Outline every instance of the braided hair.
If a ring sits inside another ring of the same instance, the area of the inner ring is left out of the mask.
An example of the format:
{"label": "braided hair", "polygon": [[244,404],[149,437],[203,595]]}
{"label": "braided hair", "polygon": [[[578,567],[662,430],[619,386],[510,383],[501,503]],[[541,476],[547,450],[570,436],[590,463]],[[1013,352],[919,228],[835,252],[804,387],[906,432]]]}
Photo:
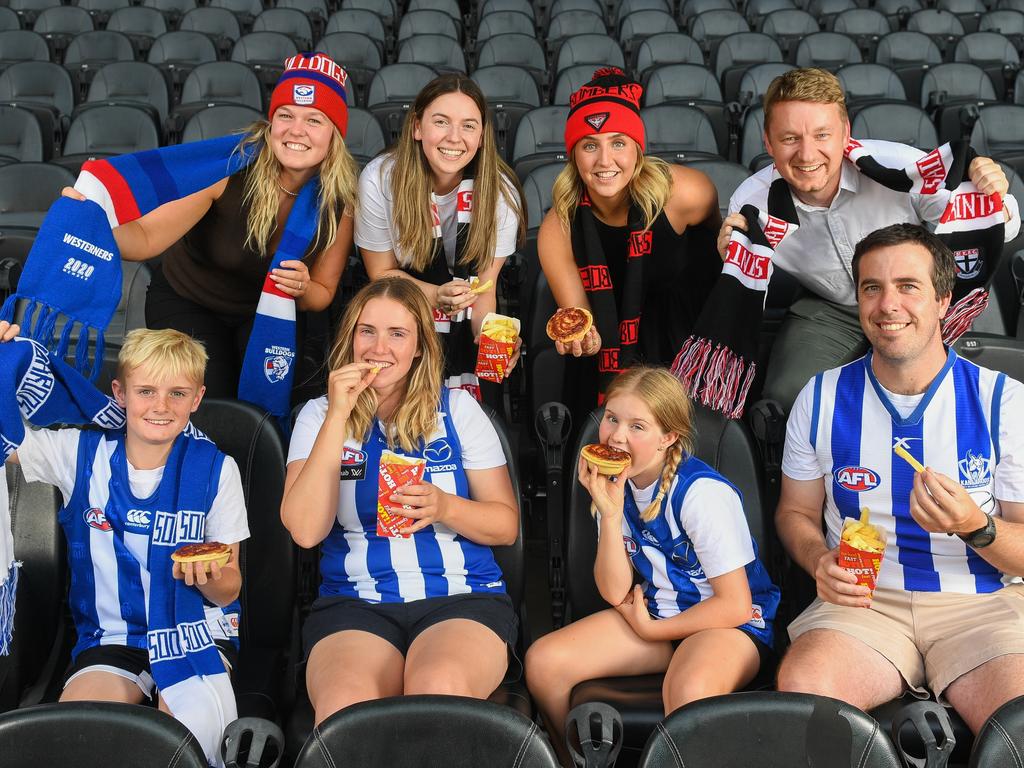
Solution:
{"label": "braided hair", "polygon": [[625,371],[614,379],[607,392],[606,401],[619,394],[628,392],[640,398],[648,407],[662,431],[676,433],[676,439],[664,448],[666,454],[658,490],[650,505],[642,512],[641,519],[648,523],[659,515],[664,498],[671,486],[678,467],[693,452],[693,411],[691,402],[680,381],[665,368],[638,366]]}

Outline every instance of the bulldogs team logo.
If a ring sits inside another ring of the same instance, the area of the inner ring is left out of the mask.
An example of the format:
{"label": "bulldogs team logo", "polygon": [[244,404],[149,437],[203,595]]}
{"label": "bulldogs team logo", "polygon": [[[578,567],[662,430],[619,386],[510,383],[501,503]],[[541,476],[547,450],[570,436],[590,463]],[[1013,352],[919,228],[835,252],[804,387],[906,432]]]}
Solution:
{"label": "bulldogs team logo", "polygon": [[584,118],[585,122],[589,124],[596,132],[600,132],[601,128],[610,116],[610,112],[602,112],[600,113],[596,113],[589,115]]}
{"label": "bulldogs team logo", "polygon": [[293,101],[295,105],[304,106],[308,106],[313,104],[315,99],[315,86],[311,84],[295,84],[293,87]]}
{"label": "bulldogs team logo", "polygon": [[286,377],[290,368],[290,360],[284,356],[278,355],[265,357],[264,366],[264,373],[268,381],[273,384],[284,380]]}
{"label": "bulldogs team logo", "polygon": [[958,279],[970,279],[978,276],[982,271],[984,264],[984,260],[981,256],[978,248],[969,248],[971,249],[958,250],[954,252],[954,258]]}
{"label": "bulldogs team logo", "polygon": [[834,476],[835,482],[846,490],[858,493],[870,490],[878,486],[880,482],[878,474],[867,467],[850,465],[835,469]]}
{"label": "bulldogs team logo", "polygon": [[966,456],[958,462],[960,477],[960,482],[966,489],[987,487],[991,481],[991,469],[992,461],[983,455],[977,454],[968,449]]}
{"label": "bulldogs team logo", "polygon": [[636,542],[633,538],[627,536],[623,536],[623,540],[626,551],[628,555],[633,556],[638,552],[639,548]]}
{"label": "bulldogs team logo", "polygon": [[98,508],[90,508],[84,512],[84,520],[89,526],[99,531],[108,532],[112,530],[112,526],[106,517],[104,511]]}

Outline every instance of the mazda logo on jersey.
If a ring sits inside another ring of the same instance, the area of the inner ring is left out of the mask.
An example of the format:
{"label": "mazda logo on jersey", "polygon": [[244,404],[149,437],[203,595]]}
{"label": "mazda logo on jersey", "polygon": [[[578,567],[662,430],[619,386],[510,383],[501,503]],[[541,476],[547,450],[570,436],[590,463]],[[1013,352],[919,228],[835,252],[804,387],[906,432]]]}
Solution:
{"label": "mazda logo on jersey", "polygon": [[846,490],[854,492],[861,492],[873,489],[879,485],[880,479],[876,472],[866,467],[850,465],[839,468],[834,471],[834,478],[836,483]]}
{"label": "mazda logo on jersey", "polygon": [[107,532],[111,531],[112,527],[105,515],[104,511],[98,508],[90,508],[84,512],[84,520],[89,526],[97,530]]}
{"label": "mazda logo on jersey", "polygon": [[424,451],[424,457],[430,462],[434,463],[451,461],[452,455],[452,450],[450,445],[445,439],[439,439],[429,444]]}
{"label": "mazda logo on jersey", "polygon": [[340,471],[340,479],[345,480],[356,480],[364,478],[366,471],[367,455],[365,451],[344,447],[342,453],[342,457]]}

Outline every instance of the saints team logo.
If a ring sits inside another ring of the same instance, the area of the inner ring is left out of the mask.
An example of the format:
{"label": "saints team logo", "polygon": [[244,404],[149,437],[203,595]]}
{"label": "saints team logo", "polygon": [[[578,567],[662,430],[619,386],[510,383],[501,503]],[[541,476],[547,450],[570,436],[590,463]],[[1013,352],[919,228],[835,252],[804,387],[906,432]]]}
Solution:
{"label": "saints team logo", "polygon": [[954,252],[954,259],[957,272],[958,279],[970,279],[978,276],[981,272],[984,265],[984,260],[981,256],[978,248],[972,248],[968,249],[960,250]]}
{"label": "saints team logo", "polygon": [[265,358],[264,365],[264,373],[268,381],[273,384],[283,381],[287,377],[290,367],[290,360],[282,355],[270,355]]}
{"label": "saints team logo", "polygon": [[108,532],[112,530],[112,526],[107,519],[103,510],[98,508],[90,508],[84,512],[84,520],[89,526],[99,531]]}
{"label": "saints team logo", "polygon": [[310,84],[297,84],[293,86],[293,100],[295,105],[304,106],[308,106],[313,104],[315,99],[315,86]]}
{"label": "saints team logo", "polygon": [[958,461],[961,485],[967,488],[979,488],[988,486],[991,481],[991,459],[968,450],[965,458]]}

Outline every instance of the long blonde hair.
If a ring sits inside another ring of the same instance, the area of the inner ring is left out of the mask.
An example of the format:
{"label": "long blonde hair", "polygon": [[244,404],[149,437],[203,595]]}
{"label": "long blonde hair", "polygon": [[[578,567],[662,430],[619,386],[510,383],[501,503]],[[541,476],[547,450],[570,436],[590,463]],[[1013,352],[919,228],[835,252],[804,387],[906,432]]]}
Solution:
{"label": "long blonde hair", "polygon": [[[637,150],[637,164],[628,186],[630,198],[643,212],[645,231],[650,228],[669,200],[672,184],[671,172],[668,164],[659,158],[644,155],[639,145],[634,142]],[[583,198],[584,184],[575,163],[574,153],[570,154],[565,166],[556,178],[552,190],[552,207],[567,232],[570,228],[572,218]]]}
{"label": "long blonde hair", "polygon": [[[258,155],[250,165],[242,201],[249,205],[245,246],[259,253],[262,258],[267,256],[270,241],[277,227],[281,165],[269,144],[270,122],[260,120],[249,126],[240,142],[239,151],[257,151]],[[357,201],[358,168],[337,128],[332,125],[333,134],[326,155],[319,168],[320,184],[317,231],[313,240],[322,252],[336,240],[340,216],[346,208],[354,214]]]}
{"label": "long blonde hair", "polygon": [[[388,421],[389,429],[385,429],[389,447],[394,447],[395,441],[406,452],[414,452],[436,428],[439,408],[441,381],[444,358],[439,337],[434,328],[432,311],[419,287],[410,280],[399,277],[387,277],[372,282],[359,291],[346,307],[328,361],[330,371],[354,362],[353,341],[357,323],[366,304],[374,298],[389,298],[399,303],[412,314],[415,321],[418,355],[413,361],[399,405]],[[359,396],[348,421],[348,437],[365,442],[377,415],[378,399],[372,388],[367,388]]]}
{"label": "long blonde hair", "polygon": [[694,442],[693,427],[693,407],[680,381],[665,368],[639,366],[627,370],[615,378],[607,390],[606,403],[618,394],[629,393],[641,399],[650,410],[662,432],[674,432],[678,438],[665,448],[665,458],[658,490],[652,501],[641,513],[641,518],[645,523],[654,520],[660,513],[662,502],[672,483],[679,465],[685,457],[692,454]]}
{"label": "long blonde hair", "polygon": [[460,254],[459,263],[469,266],[477,273],[489,268],[493,259],[498,230],[497,217],[499,194],[519,221],[517,245],[525,238],[525,221],[522,190],[512,170],[498,155],[495,137],[484,95],[475,81],[462,74],[446,74],[434,79],[421,90],[406,115],[398,143],[386,153],[393,160],[390,182],[393,204],[394,228],[398,235],[395,249],[408,257],[413,270],[422,272],[428,267],[434,254],[435,242],[430,203],[433,184],[431,168],[414,134],[419,121],[423,120],[431,103],[444,94],[459,92],[471,98],[481,113],[481,142],[476,155],[467,167],[473,169],[472,221],[464,253]]}

